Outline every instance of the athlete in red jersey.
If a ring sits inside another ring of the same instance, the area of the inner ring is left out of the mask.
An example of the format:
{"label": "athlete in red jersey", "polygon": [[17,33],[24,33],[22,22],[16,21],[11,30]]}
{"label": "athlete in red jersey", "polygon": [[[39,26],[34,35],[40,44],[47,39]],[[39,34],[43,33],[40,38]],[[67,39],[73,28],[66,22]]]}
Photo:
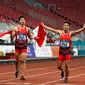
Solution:
{"label": "athlete in red jersey", "polygon": [[63,81],[68,82],[69,68],[69,67],[71,56],[72,42],[71,37],[79,33],[85,29],[85,24],[82,26],[84,27],[78,30],[73,31],[69,31],[70,25],[70,23],[68,22],[64,22],[63,29],[64,30],[57,30],[47,26],[42,23],[41,24],[42,26],[48,30],[55,32],[55,33],[60,35],[60,47],[58,59],[58,69],[61,70],[61,76],[63,79],[64,75],[64,70],[62,68],[62,64],[64,60],[65,63],[65,80]]}
{"label": "athlete in red jersey", "polygon": [[19,23],[18,22],[18,26],[17,26],[12,29],[11,38],[12,39],[13,39],[15,35],[16,40],[15,41],[15,51],[16,63],[16,67],[15,78],[19,77],[18,76],[18,74],[21,70],[21,75],[20,79],[23,80],[25,80],[24,76],[24,72],[26,67],[26,61],[25,63],[27,52],[26,54],[27,50],[27,37],[31,38],[31,35],[29,29],[31,28],[26,27],[25,24],[25,17],[24,16],[20,16],[18,19]]}
{"label": "athlete in red jersey", "polygon": [[[66,33],[62,32],[61,36],[60,37],[60,48],[59,53],[60,53],[58,58],[60,61],[69,60],[70,60],[70,56],[69,58],[72,48],[72,42],[70,34],[70,32]],[[61,56],[65,56],[66,54],[66,57],[63,57]],[[68,55],[67,56],[67,54],[68,54]]]}
{"label": "athlete in red jersey", "polygon": [[27,32],[26,31],[27,27],[26,26],[22,29],[21,27],[17,26],[17,29],[15,37],[16,35],[16,39],[15,43],[16,41],[15,46],[15,51],[20,53],[25,52],[27,52]]}

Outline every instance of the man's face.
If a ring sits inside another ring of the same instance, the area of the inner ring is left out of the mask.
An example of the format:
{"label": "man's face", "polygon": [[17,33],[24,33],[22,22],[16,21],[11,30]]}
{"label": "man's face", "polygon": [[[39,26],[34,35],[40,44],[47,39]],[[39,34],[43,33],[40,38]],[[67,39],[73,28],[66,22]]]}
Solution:
{"label": "man's face", "polygon": [[21,25],[25,25],[26,21],[25,22],[25,18],[21,18],[19,22]]}
{"label": "man's face", "polygon": [[64,31],[68,31],[69,29],[69,24],[68,23],[64,23],[63,28]]}

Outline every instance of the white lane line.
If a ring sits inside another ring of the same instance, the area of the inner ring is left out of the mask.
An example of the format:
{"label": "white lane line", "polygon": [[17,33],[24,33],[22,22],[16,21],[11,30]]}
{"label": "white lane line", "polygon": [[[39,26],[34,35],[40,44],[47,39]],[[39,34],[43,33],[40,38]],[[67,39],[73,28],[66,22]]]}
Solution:
{"label": "white lane line", "polygon": [[[51,72],[48,72],[40,74],[28,76],[26,76],[26,78],[30,77],[34,77],[39,76],[50,74],[59,72],[61,71],[55,71]],[[75,68],[73,68],[69,70],[74,70],[78,69],[85,68],[85,66],[81,67]]]}
{"label": "white lane line", "polygon": [[[64,79],[59,79],[57,80],[51,81],[39,84],[37,85],[41,85],[50,84],[56,82],[63,80]],[[69,77],[69,79],[74,78],[85,75],[85,73],[84,73],[82,74],[81,74]]]}
{"label": "white lane line", "polygon": [[[48,67],[38,68],[30,69],[26,70],[27,72],[30,71],[34,71],[44,69],[52,68],[56,67],[57,69],[57,65],[55,66]],[[0,73],[0,75],[3,75],[8,74],[6,75],[14,73],[16,71],[11,71],[13,72],[8,72]],[[80,63],[73,63],[76,64],[82,64]]]}
{"label": "white lane line", "polygon": [[[52,68],[56,67],[57,69],[57,65],[55,66],[48,67],[38,68],[26,70],[27,72],[30,71],[38,70],[45,69]],[[0,73],[0,75],[8,74],[7,75],[15,72],[13,71],[14,72],[10,72]]]}
{"label": "white lane line", "polygon": [[[59,72],[61,71],[52,71],[54,72],[49,72],[38,74],[29,76],[25,76],[25,78],[32,77],[40,76],[50,74]],[[17,79],[12,78],[13,79],[1,80],[0,82],[5,82],[15,80]],[[81,67],[79,67],[70,69],[70,70],[74,70],[78,69],[85,68],[85,66]],[[16,78],[18,79],[20,78]]]}
{"label": "white lane line", "polygon": [[6,83],[0,83],[0,85],[6,84],[7,85],[23,85],[21,84],[26,85],[33,85],[30,83],[19,83],[15,82],[17,83],[13,82],[10,82]]}
{"label": "white lane line", "polygon": [[30,83],[19,83],[9,82],[5,84],[15,85],[13,84],[18,85],[23,85],[21,84],[26,85],[33,85]]}
{"label": "white lane line", "polygon": [[11,85],[15,84],[16,85],[21,85],[23,83],[17,83],[13,82],[9,82],[5,84]]}
{"label": "white lane line", "polygon": [[16,80],[18,79],[10,78],[12,79],[1,80],[0,83],[9,81]]}

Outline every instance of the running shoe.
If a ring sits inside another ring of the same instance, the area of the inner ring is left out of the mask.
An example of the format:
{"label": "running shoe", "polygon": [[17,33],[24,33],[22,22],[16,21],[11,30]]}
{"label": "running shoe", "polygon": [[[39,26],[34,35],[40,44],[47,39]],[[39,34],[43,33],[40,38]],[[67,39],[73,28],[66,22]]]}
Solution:
{"label": "running shoe", "polygon": [[14,75],[14,78],[17,78],[18,77],[18,73],[20,72],[16,71]]}
{"label": "running shoe", "polygon": [[60,77],[63,78],[64,76],[64,72],[62,70]]}
{"label": "running shoe", "polygon": [[68,83],[68,79],[66,77],[64,80],[65,83]]}
{"label": "running shoe", "polygon": [[25,80],[24,76],[21,76],[20,78],[21,80]]}

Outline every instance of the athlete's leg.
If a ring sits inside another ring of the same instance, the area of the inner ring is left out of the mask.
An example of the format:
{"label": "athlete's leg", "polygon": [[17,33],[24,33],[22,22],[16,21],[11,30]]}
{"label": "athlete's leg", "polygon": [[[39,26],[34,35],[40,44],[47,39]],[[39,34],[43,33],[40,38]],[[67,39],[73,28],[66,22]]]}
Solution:
{"label": "athlete's leg", "polygon": [[58,69],[61,70],[61,78],[65,77],[64,76],[64,72],[62,68],[63,59],[63,55],[59,54],[58,59]]}
{"label": "athlete's leg", "polygon": [[19,53],[15,53],[16,61],[15,60],[16,71],[17,71],[21,70],[19,68],[20,61],[19,63],[20,60],[19,55]]}
{"label": "athlete's leg", "polygon": [[20,64],[19,60],[20,62],[19,53],[17,52],[15,52],[15,60],[16,58],[15,64],[16,70],[15,74],[15,78],[19,77],[18,76],[18,75],[20,68]]}
{"label": "athlete's leg", "polygon": [[24,75],[25,70],[26,66],[26,59],[27,53],[21,53],[20,56],[20,65],[21,75],[21,79],[24,80],[25,80]]}
{"label": "athlete's leg", "polygon": [[62,66],[62,61],[59,61],[58,59],[58,69],[62,71],[63,71]]}
{"label": "athlete's leg", "polygon": [[70,65],[70,61],[71,55],[69,54],[68,53],[65,57],[65,82],[68,82],[69,70]]}

